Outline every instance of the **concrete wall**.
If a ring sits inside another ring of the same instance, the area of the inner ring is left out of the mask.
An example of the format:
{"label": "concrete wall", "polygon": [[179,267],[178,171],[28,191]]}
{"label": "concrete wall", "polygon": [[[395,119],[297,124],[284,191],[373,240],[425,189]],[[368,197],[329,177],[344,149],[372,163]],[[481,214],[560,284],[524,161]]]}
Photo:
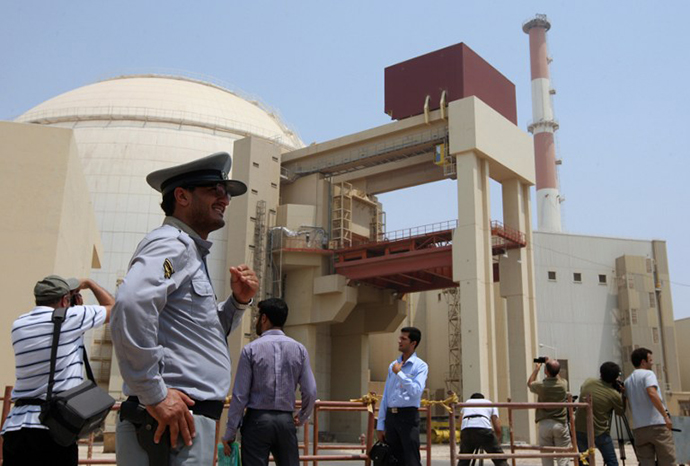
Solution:
{"label": "concrete wall", "polygon": [[6,356],[0,362],[0,386],[14,385],[14,360],[9,331],[14,320],[34,307],[33,288],[36,282],[45,276],[54,273],[67,277],[87,277],[92,266],[99,267],[101,247],[91,201],[72,130],[0,121],[0,193],[3,199],[3,221],[0,227],[1,254],[5,271],[0,286],[0,290],[6,302],[0,318],[0,325],[6,333],[0,340],[0,353]]}
{"label": "concrete wall", "polygon": [[[545,345],[540,348],[540,354],[568,360],[569,384],[571,390],[575,395],[586,378],[597,376],[600,364],[606,361],[622,362],[621,346],[619,334],[618,289],[616,277],[616,258],[626,254],[643,257],[652,257],[651,243],[648,241],[555,233],[534,232],[534,241],[539,334],[538,343]],[[581,282],[576,282],[574,278],[575,273],[580,273]],[[556,280],[549,279],[549,272],[555,272]],[[599,274],[605,277],[605,283],[599,283]]]}
{"label": "concrete wall", "polygon": [[[675,323],[676,334],[683,337],[677,339],[676,343],[678,355],[686,354],[685,355],[690,354],[690,329],[690,317],[682,319],[676,320]],[[684,363],[686,364],[680,364],[681,387],[682,391],[690,392],[690,364]]]}

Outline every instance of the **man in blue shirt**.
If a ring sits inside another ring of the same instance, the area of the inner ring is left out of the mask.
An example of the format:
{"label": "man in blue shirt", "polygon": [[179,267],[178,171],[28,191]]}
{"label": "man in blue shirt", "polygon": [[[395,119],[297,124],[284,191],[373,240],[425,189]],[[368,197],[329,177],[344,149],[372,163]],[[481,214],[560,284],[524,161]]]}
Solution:
{"label": "man in blue shirt", "polygon": [[377,425],[377,435],[379,441],[385,441],[391,448],[393,456],[397,459],[401,466],[420,466],[419,414],[418,410],[428,374],[428,365],[417,356],[415,351],[421,339],[421,331],[414,327],[404,327],[401,331],[398,341],[398,350],[402,353],[389,367],[388,374],[379,410]]}

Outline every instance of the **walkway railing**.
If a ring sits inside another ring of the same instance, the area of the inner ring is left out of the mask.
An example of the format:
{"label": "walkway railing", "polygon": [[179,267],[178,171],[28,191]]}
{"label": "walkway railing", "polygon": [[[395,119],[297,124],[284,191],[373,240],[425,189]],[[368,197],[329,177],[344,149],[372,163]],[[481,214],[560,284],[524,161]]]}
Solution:
{"label": "walkway railing", "polygon": [[[540,458],[572,458],[577,466],[581,460],[586,465],[595,466],[594,429],[591,398],[584,402],[573,402],[570,397],[568,402],[558,403],[504,402],[479,403],[445,402],[423,400],[424,406],[419,409],[420,413],[426,415],[426,443],[419,448],[426,453],[426,466],[432,466],[432,453],[431,442],[432,434],[431,409],[434,404],[443,404],[447,411],[450,434],[450,466],[456,466],[458,460],[487,459],[501,458],[510,459],[515,466],[517,459]],[[304,423],[303,428],[303,441],[298,445],[301,452],[300,461],[306,466],[311,462],[314,466],[318,466],[319,461],[363,461],[366,466],[371,466],[371,461],[367,455],[376,438],[376,405],[378,397],[372,393],[357,400],[347,401],[316,401],[312,417],[314,423]],[[507,408],[508,414],[510,441],[510,451],[499,454],[476,453],[466,454],[459,454],[456,435],[456,416],[464,406]],[[546,447],[534,445],[516,445],[514,437],[513,410],[538,409],[553,409],[562,407],[567,408],[572,438],[572,445],[568,447]],[[319,427],[319,412],[367,412],[367,429],[361,444],[321,444],[318,437]],[[588,451],[582,454],[578,452],[575,436],[574,413],[575,408],[585,408],[587,415],[587,427]],[[79,460],[79,464],[97,465],[104,464],[116,464],[115,458],[99,459],[93,458],[94,434],[88,438],[80,440],[80,445],[87,445],[87,457]],[[12,387],[7,386],[3,398],[2,423],[4,423],[12,405],[11,396]],[[334,450],[351,450],[360,452],[351,454],[319,454]],[[219,421],[216,428],[216,446],[220,440],[223,427]],[[112,409],[119,412],[120,403],[116,403]],[[218,451],[214,449],[214,465]],[[0,447],[0,465],[2,462],[2,451]],[[226,402],[225,409],[230,405]]]}

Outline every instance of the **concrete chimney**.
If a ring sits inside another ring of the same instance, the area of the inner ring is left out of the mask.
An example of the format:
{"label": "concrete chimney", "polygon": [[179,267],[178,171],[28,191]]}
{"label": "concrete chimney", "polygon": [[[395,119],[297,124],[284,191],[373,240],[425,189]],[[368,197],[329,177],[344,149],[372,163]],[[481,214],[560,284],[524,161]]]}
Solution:
{"label": "concrete chimney", "polygon": [[548,65],[550,61],[547,51],[546,33],[551,27],[546,15],[537,15],[523,24],[523,31],[529,35],[531,70],[532,107],[533,119],[528,129],[534,136],[536,175],[538,230],[548,232],[561,232],[560,196],[556,169],[557,162],[555,154],[554,133],[558,128],[558,124],[555,119],[551,96],[555,92],[551,89]]}

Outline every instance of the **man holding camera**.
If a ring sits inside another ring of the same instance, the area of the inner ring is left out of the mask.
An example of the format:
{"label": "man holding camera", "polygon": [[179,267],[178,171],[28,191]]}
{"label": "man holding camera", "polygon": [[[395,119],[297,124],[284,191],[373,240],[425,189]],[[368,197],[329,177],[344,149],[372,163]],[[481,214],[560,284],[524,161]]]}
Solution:
{"label": "man holding camera", "polygon": [[637,456],[641,466],[651,466],[656,464],[663,466],[676,464],[675,449],[671,430],[673,426],[669,414],[664,405],[659,389],[659,385],[655,373],[651,370],[653,366],[652,351],[646,348],[638,348],[631,353],[631,361],[636,370],[625,380],[625,393],[629,400],[634,429],[633,430]]}
{"label": "man holding camera", "polygon": [[[20,466],[40,464],[61,465],[78,465],[78,448],[76,443],[68,446],[63,446],[54,441],[48,429],[40,420],[41,406],[46,399],[49,380],[54,324],[52,320],[55,308],[69,308],[60,330],[58,354],[56,358],[54,392],[63,392],[79,385],[83,380],[83,335],[87,330],[98,327],[108,322],[114,299],[108,292],[92,280],[65,279],[56,275],[49,275],[36,283],[34,289],[35,305],[34,309],[16,319],[12,327],[11,335],[15,359],[17,379],[12,393],[13,406],[2,428],[3,444],[3,465],[8,466]],[[100,305],[70,305],[74,290],[79,291],[84,289],[90,289]]]}
{"label": "man holding camera", "polygon": [[[563,402],[567,401],[567,382],[559,377],[560,365],[558,361],[543,357],[535,360],[535,367],[527,382],[530,391],[538,396],[538,403]],[[566,447],[571,445],[571,439],[567,421],[567,412],[566,407],[551,409],[536,409],[536,416],[539,432],[539,446],[551,446]],[[543,362],[545,366],[545,379],[541,381],[535,381]],[[553,458],[542,458],[542,466],[553,466]],[[569,458],[557,458],[558,466],[567,466]]]}
{"label": "man holding camera", "polygon": [[[595,445],[601,453],[606,466],[619,466],[610,432],[611,415],[614,410],[620,416],[624,415],[624,399],[622,395],[623,389],[622,382],[618,379],[620,375],[620,367],[615,362],[605,362],[600,367],[600,379],[587,378],[580,389],[580,401],[585,401],[587,397],[591,395],[594,426]],[[587,428],[587,408],[578,408],[576,412],[576,419],[575,423],[578,448],[581,453],[588,449]]]}

